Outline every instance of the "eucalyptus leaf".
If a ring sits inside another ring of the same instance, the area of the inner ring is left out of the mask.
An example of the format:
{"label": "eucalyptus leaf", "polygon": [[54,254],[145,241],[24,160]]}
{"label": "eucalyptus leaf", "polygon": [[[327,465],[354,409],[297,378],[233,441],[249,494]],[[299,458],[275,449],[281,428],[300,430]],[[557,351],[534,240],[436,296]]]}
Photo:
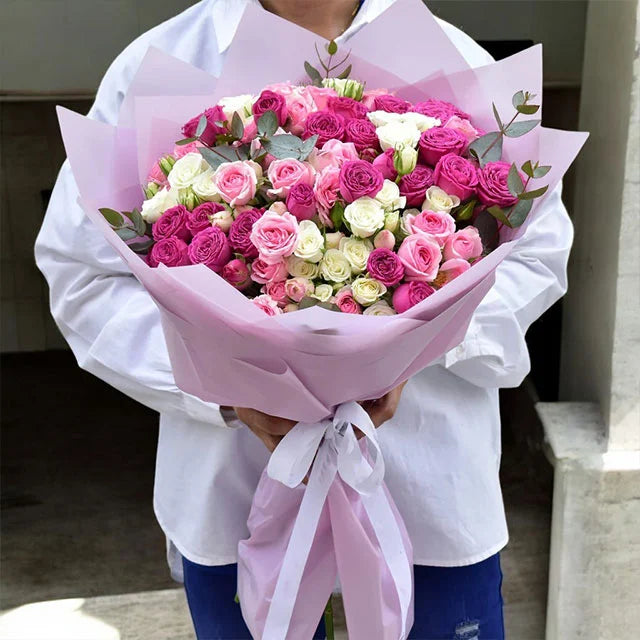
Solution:
{"label": "eucalyptus leaf", "polygon": [[533,190],[527,192],[519,193],[519,200],[532,200],[541,196],[548,190],[548,185],[543,187]]}
{"label": "eucalyptus leaf", "polygon": [[550,170],[552,167],[548,165],[543,165],[545,166],[539,166],[534,169],[534,173],[533,177],[537,179],[544,177]]}
{"label": "eucalyptus leaf", "polygon": [[274,135],[278,127],[278,121],[277,116],[273,110],[267,110],[258,118],[257,125],[257,129],[260,136],[269,137]]}
{"label": "eucalyptus leaf", "polygon": [[352,65],[350,64],[337,76],[339,80],[340,79],[347,79],[351,73],[352,69]]}
{"label": "eucalyptus leaf", "polygon": [[146,223],[138,209],[134,209],[128,216],[133,223],[136,232],[138,236],[144,236],[146,233]]}
{"label": "eucalyptus leaf", "polygon": [[505,135],[511,138],[515,138],[523,136],[537,126],[540,122],[540,120],[525,120],[527,121],[514,122],[505,129]]}
{"label": "eucalyptus leaf", "polygon": [[192,137],[188,138],[182,139],[174,143],[178,146],[183,146],[193,142],[197,140],[197,138],[195,137]]}
{"label": "eucalyptus leaf", "polygon": [[524,184],[517,169],[517,167],[514,162],[510,168],[508,174],[507,185],[509,190],[512,195],[517,196],[522,192],[524,188]]}
{"label": "eucalyptus leaf", "polygon": [[493,112],[497,123],[500,130],[501,131],[503,130],[504,126],[497,109],[495,105],[495,103],[492,103]]}
{"label": "eucalyptus leaf", "polygon": [[453,215],[456,221],[463,221],[470,220],[473,214],[475,207],[477,203],[476,200],[472,200],[458,207],[454,210]]}
{"label": "eucalyptus leaf", "polygon": [[491,206],[487,210],[490,214],[500,222],[509,227],[513,226],[512,225],[504,210],[498,206]]}
{"label": "eucalyptus leaf", "polygon": [[198,122],[195,135],[199,138],[204,132],[207,126],[208,122],[205,114],[202,114]]}
{"label": "eucalyptus leaf", "polygon": [[499,240],[498,226],[496,219],[489,214],[485,209],[476,218],[473,224],[478,230],[482,241],[484,252],[488,253],[497,247]]}
{"label": "eucalyptus leaf", "polygon": [[340,202],[336,202],[333,206],[330,213],[330,217],[335,231],[339,230],[344,220],[344,214],[345,206]]}
{"label": "eucalyptus leaf", "polygon": [[234,137],[238,140],[242,139],[244,132],[244,125],[240,116],[237,112],[234,112],[231,122],[231,132]]}
{"label": "eucalyptus leaf", "polygon": [[271,138],[262,142],[263,146],[266,151],[278,159],[292,158],[299,159],[302,152],[303,142],[299,137],[289,134],[275,135]]}
{"label": "eucalyptus leaf", "polygon": [[154,241],[151,239],[145,241],[134,243],[128,244],[129,248],[133,250],[136,253],[147,253],[150,248],[154,245]]}
{"label": "eucalyptus leaf", "polygon": [[321,86],[322,82],[322,77],[319,71],[314,67],[307,61],[305,61],[304,64],[305,71],[312,81],[315,86]]}
{"label": "eucalyptus leaf", "polygon": [[125,223],[123,216],[118,212],[112,209],[108,208],[100,208],[99,211],[110,225],[114,228],[121,228]]}
{"label": "eucalyptus leaf", "polygon": [[501,132],[491,132],[475,140],[469,147],[469,151],[479,162],[482,168],[489,162],[500,161],[502,154],[502,144],[503,138]]}
{"label": "eucalyptus leaf", "polygon": [[520,200],[511,210],[509,218],[511,227],[514,228],[521,226],[527,218],[527,216],[531,209],[533,204],[532,200]]}
{"label": "eucalyptus leaf", "polygon": [[328,43],[327,48],[327,52],[332,56],[336,54],[338,50],[338,46],[334,40],[332,40]]}
{"label": "eucalyptus leaf", "polygon": [[328,301],[324,302],[320,301],[317,306],[326,309],[330,311],[337,311],[339,312],[340,310],[338,306]]}
{"label": "eucalyptus leaf", "polygon": [[536,113],[539,109],[541,105],[532,105],[524,104],[518,106],[517,109],[518,112],[525,115],[532,115]]}
{"label": "eucalyptus leaf", "polygon": [[300,157],[298,158],[302,161],[306,160],[315,147],[318,136],[319,135],[315,134],[314,135],[305,140],[301,146]]}
{"label": "eucalyptus leaf", "polygon": [[298,305],[299,310],[301,310],[315,306],[319,305],[321,301],[316,298],[310,297],[308,296],[301,299]]}
{"label": "eucalyptus leaf", "polygon": [[524,104],[526,100],[525,96],[524,91],[518,91],[518,92],[514,94],[512,98],[512,103],[515,109]]}
{"label": "eucalyptus leaf", "polygon": [[120,229],[116,229],[117,235],[125,242],[139,237],[134,229],[127,227],[125,227]]}
{"label": "eucalyptus leaf", "polygon": [[522,170],[528,177],[533,178],[535,177],[535,174],[533,166],[532,167],[531,161],[528,160],[523,164],[521,168]]}
{"label": "eucalyptus leaf", "polygon": [[210,166],[214,170],[218,168],[226,159],[214,152],[210,149],[205,147],[198,148],[198,150],[205,160]]}

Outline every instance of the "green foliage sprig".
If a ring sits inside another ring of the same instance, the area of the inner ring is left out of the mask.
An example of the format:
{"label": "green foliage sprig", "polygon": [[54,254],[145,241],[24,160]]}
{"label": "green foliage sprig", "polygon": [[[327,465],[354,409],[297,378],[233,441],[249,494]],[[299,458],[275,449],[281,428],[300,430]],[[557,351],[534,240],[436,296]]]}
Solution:
{"label": "green foliage sprig", "polygon": [[[132,211],[119,213],[118,211],[108,208],[101,208],[99,211],[112,228],[123,241],[127,242],[129,247],[136,253],[146,253],[153,244],[153,240],[147,236],[150,235],[150,227],[145,221],[137,208]],[[135,239],[139,239],[135,242],[129,242]]]}
{"label": "green foliage sprig", "polygon": [[[334,63],[333,59],[336,55],[338,51],[338,45],[333,39],[324,46],[328,54],[328,58],[325,62],[322,57],[316,43],[315,48],[318,61],[325,73],[324,78],[321,72],[309,62],[305,60],[304,67],[306,72],[314,86],[323,86],[323,79],[327,79],[331,77],[331,73],[339,68],[346,63],[351,53],[350,51],[338,62]],[[336,77],[342,79],[348,78],[352,69],[352,65],[348,64]]]}

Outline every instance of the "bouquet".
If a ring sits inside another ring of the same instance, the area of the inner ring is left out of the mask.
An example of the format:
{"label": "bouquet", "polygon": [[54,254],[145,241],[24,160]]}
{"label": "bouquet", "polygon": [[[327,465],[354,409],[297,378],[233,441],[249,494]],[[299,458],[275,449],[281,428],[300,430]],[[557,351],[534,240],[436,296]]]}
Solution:
{"label": "bouquet", "polygon": [[[80,194],[80,204],[157,303],[177,385],[184,391],[222,405],[247,406],[300,422],[277,446],[260,481],[249,519],[250,538],[239,544],[239,596],[245,619],[255,638],[310,638],[338,577],[341,582],[350,638],[405,638],[412,624],[412,550],[404,525],[383,482],[384,463],[370,419],[358,402],[378,398],[461,343],[474,311],[491,288],[496,270],[517,244],[540,203],[557,184],[587,136],[538,127],[542,76],[540,46],[497,63],[471,70],[422,3],[400,0],[352,39],[349,56],[309,32],[248,6],[218,78],[150,48],[123,101],[117,127],[58,110],[67,152]],[[378,46],[382,34],[403,33],[403,53],[389,57]],[[261,48],[259,65],[252,46],[264,31],[282,46]],[[357,442],[354,426],[366,436]]]}

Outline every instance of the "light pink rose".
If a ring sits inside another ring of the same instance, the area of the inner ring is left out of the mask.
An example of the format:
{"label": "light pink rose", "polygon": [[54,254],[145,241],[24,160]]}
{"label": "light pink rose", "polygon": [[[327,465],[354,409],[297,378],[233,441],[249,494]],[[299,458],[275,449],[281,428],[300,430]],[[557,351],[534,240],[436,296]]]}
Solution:
{"label": "light pink rose", "polygon": [[374,241],[374,246],[377,248],[385,248],[393,251],[395,244],[395,237],[393,233],[389,230],[383,229],[375,236]]}
{"label": "light pink rose", "polygon": [[249,275],[249,269],[247,265],[243,260],[237,259],[233,259],[224,266],[221,274],[224,279],[238,290],[244,290],[252,283]]}
{"label": "light pink rose", "polygon": [[296,90],[296,86],[289,82],[282,82],[280,83],[276,83],[270,84],[264,87],[267,90],[269,90],[284,96],[286,97]]}
{"label": "light pink rose", "polygon": [[369,110],[373,110],[375,106],[375,101],[376,97],[387,95],[389,91],[385,89],[375,89],[371,90],[364,91],[361,101],[365,106]]}
{"label": "light pink rose", "polygon": [[351,160],[358,160],[359,156],[354,144],[350,142],[346,143],[338,140],[333,139],[326,142],[321,149],[315,152],[310,156],[309,161],[317,171],[322,171],[328,167],[341,167],[344,162]]}
{"label": "light pink rose", "polygon": [[279,307],[284,307],[289,302],[285,286],[285,281],[281,280],[274,282],[269,282],[264,285],[261,290],[262,292],[267,294],[278,303]]}
{"label": "light pink rose", "polygon": [[465,260],[472,260],[480,256],[483,250],[482,243],[477,227],[469,226],[449,236],[444,245],[444,258],[446,261],[458,258]]}
{"label": "light pink rose", "polygon": [[450,214],[443,212],[435,212],[427,210],[416,215],[408,214],[405,218],[405,224],[407,229],[410,233],[423,232],[432,236],[438,243],[440,247],[444,246],[445,242],[449,236],[455,232],[455,220]]}
{"label": "light pink rose", "polygon": [[296,247],[299,227],[297,219],[291,214],[287,212],[280,214],[268,211],[253,224],[250,238],[252,243],[258,250],[260,258],[265,262],[271,264],[278,263],[284,258],[292,254]]}
{"label": "light pink rose", "polygon": [[465,137],[467,141],[467,145],[469,145],[479,137],[481,132],[472,125],[470,121],[464,118],[454,115],[444,124],[444,127],[456,130]]}
{"label": "light pink rose", "polygon": [[301,277],[286,279],[285,286],[286,293],[290,299],[297,303],[305,297],[314,292],[314,285],[309,279]]}
{"label": "light pink rose", "polygon": [[269,316],[273,316],[278,315],[283,313],[282,309],[278,305],[277,301],[276,301],[267,294],[264,294],[252,299],[251,302],[263,311]]}
{"label": "light pink rose", "polygon": [[297,89],[285,95],[289,116],[289,120],[286,127],[289,132],[300,137],[304,130],[304,124],[308,115],[317,108],[310,93],[300,88],[295,88]]}
{"label": "light pink rose", "polygon": [[267,263],[259,257],[251,265],[251,279],[256,282],[263,284],[285,280],[289,274],[286,264],[284,260],[276,263]]}
{"label": "light pink rose", "polygon": [[468,261],[459,258],[455,258],[446,261],[441,264],[439,273],[437,279],[438,284],[441,286],[454,279],[469,269],[471,265]]}
{"label": "light pink rose", "polygon": [[160,167],[158,162],[156,162],[151,169],[148,175],[147,180],[149,182],[154,182],[161,186],[166,186],[168,183],[167,177],[164,173]]}
{"label": "light pink rose", "polygon": [[309,185],[313,185],[315,176],[315,170],[309,163],[300,161],[292,158],[288,158],[280,160],[274,160],[270,165],[268,171],[268,177],[273,187],[268,190],[268,196],[273,197],[286,198],[292,186],[301,182]]}
{"label": "light pink rose", "polygon": [[190,153],[198,153],[198,148],[204,146],[196,141],[194,141],[185,145],[175,145],[172,154],[173,157],[177,160]]}
{"label": "light pink rose", "polygon": [[309,85],[304,88],[306,93],[311,96],[316,106],[317,110],[323,110],[327,108],[329,97],[337,97],[337,93],[334,89],[322,87],[318,87],[311,85]]}
{"label": "light pink rose", "polygon": [[344,287],[336,294],[334,301],[342,313],[358,314],[362,314],[362,307],[354,299],[352,291],[350,287]]}
{"label": "light pink rose", "polygon": [[405,268],[405,272],[406,280],[410,281],[414,280],[431,282],[436,278],[441,258],[441,250],[436,240],[424,233],[419,232],[405,238],[398,251],[398,255]]}
{"label": "light pink rose", "polygon": [[252,166],[246,162],[242,161],[233,161],[235,162],[222,163],[215,172],[212,179],[214,185],[224,201],[233,206],[246,204],[255,197],[257,184],[257,177],[256,172]]}
{"label": "light pink rose", "polygon": [[316,201],[318,206],[318,212],[321,220],[324,224],[333,228],[333,224],[330,219],[330,213],[331,209],[339,197],[339,185],[340,169],[336,167],[329,167],[317,174],[314,187]]}

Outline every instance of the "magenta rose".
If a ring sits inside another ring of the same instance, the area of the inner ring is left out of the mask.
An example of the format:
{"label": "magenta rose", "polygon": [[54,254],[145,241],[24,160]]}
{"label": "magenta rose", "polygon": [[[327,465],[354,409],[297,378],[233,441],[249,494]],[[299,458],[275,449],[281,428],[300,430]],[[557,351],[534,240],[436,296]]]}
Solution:
{"label": "magenta rose", "polygon": [[227,237],[223,231],[218,227],[212,227],[201,231],[195,235],[188,249],[189,258],[193,264],[203,264],[218,273],[222,270],[224,266],[230,259],[232,254]]}
{"label": "magenta rose", "polygon": [[374,197],[381,189],[383,185],[384,178],[380,170],[368,162],[359,160],[345,162],[341,167],[339,180],[340,186],[340,193],[346,202],[352,202],[361,197],[366,196]]}
{"label": "magenta rose", "polygon": [[345,128],[344,119],[340,116],[328,110],[321,110],[309,114],[305,123],[305,128],[302,137],[306,139],[314,135],[318,135],[315,147],[320,148],[328,141],[332,139],[343,140],[345,133]]}
{"label": "magenta rose", "polygon": [[272,264],[280,262],[284,258],[290,256],[296,248],[299,227],[296,218],[288,212],[281,214],[269,211],[254,223],[250,237],[253,244],[258,248],[259,256],[264,262]]}
{"label": "magenta rose", "polygon": [[251,300],[252,303],[267,314],[269,316],[273,316],[278,315],[283,313],[282,309],[278,305],[277,301],[267,294],[263,294]]}
{"label": "magenta rose", "polygon": [[276,115],[279,126],[283,126],[287,119],[288,112],[285,97],[279,93],[269,90],[264,90],[253,105],[252,110],[253,115],[257,119],[267,111],[273,111]]}
{"label": "magenta rose", "polygon": [[224,122],[226,118],[221,107],[217,106],[206,109],[204,113],[200,114],[189,121],[182,127],[182,132],[185,138],[190,138],[195,136],[199,121],[202,115],[206,115],[207,123],[206,127],[200,138],[204,144],[211,145],[215,145],[217,136],[228,133],[225,128],[215,123],[218,122]]}
{"label": "magenta rose", "polygon": [[421,206],[426,196],[426,190],[433,185],[433,170],[423,165],[417,165],[412,172],[403,176],[400,180],[398,185],[401,195],[406,197],[406,207],[412,207]]}
{"label": "magenta rose", "polygon": [[175,236],[170,236],[162,239],[153,245],[147,258],[148,264],[152,267],[157,267],[160,263],[168,267],[182,266],[191,264],[188,254],[188,245],[182,240]]}
{"label": "magenta rose", "polygon": [[358,314],[362,314],[362,307],[354,299],[352,291],[350,287],[343,287],[335,296],[335,303],[342,313]]}
{"label": "magenta rose", "polygon": [[475,194],[478,183],[478,172],[475,165],[470,161],[455,154],[451,153],[441,157],[436,166],[434,173],[434,184],[444,190],[447,194],[458,196],[461,201],[465,201]]}
{"label": "magenta rose", "polygon": [[374,103],[374,110],[400,114],[405,113],[411,108],[411,104],[407,101],[390,94],[375,96]]}
{"label": "magenta rose", "polygon": [[464,135],[455,129],[439,127],[434,127],[427,130],[422,133],[418,144],[419,154],[423,162],[429,165],[435,166],[442,156],[449,153],[457,155],[461,155],[467,147],[467,141]]}
{"label": "magenta rose", "polygon": [[405,238],[398,251],[398,255],[405,268],[406,279],[409,281],[413,280],[432,281],[435,279],[442,256],[440,247],[436,240],[425,233],[419,232]]}
{"label": "magenta rose", "polygon": [[421,212],[417,215],[407,214],[405,220],[405,225],[409,233],[423,232],[433,237],[442,248],[448,237],[455,232],[455,220],[451,215],[445,212],[436,212],[427,210]]}
{"label": "magenta rose", "polygon": [[188,214],[187,227],[191,233],[193,235],[213,225],[212,224],[210,217],[217,213],[226,209],[221,204],[212,202],[204,202]]}
{"label": "magenta rose", "polygon": [[412,107],[412,111],[431,117],[440,119],[442,126],[453,116],[457,116],[465,119],[470,120],[470,116],[451,103],[445,101],[434,99],[430,99],[426,101],[417,103]]}
{"label": "magenta rose", "polygon": [[158,241],[164,238],[175,236],[186,242],[191,238],[191,233],[188,228],[189,211],[182,205],[177,205],[166,210],[156,222],[152,226],[152,233],[154,240]]}
{"label": "magenta rose", "polygon": [[289,275],[286,263],[283,259],[280,262],[268,263],[258,257],[251,265],[251,279],[256,282],[263,284],[270,282],[284,281]]}
{"label": "magenta rose", "polygon": [[258,209],[250,209],[240,213],[232,224],[229,233],[229,241],[232,248],[246,258],[250,260],[258,257],[258,251],[251,241],[250,237],[254,223],[263,215],[263,211]]}
{"label": "magenta rose", "polygon": [[298,221],[311,219],[316,214],[316,205],[313,186],[301,182],[291,187],[288,195],[286,201],[288,211],[295,216]]}
{"label": "magenta rose", "polygon": [[345,127],[345,140],[354,144],[359,153],[367,149],[379,149],[379,143],[376,131],[376,127],[367,119],[353,119],[347,121]]}
{"label": "magenta rose", "polygon": [[367,263],[367,270],[370,276],[381,282],[388,287],[394,286],[400,282],[404,275],[404,267],[398,255],[386,248],[376,248],[369,255]]}
{"label": "magenta rose", "polygon": [[478,229],[473,226],[469,226],[449,236],[445,242],[444,247],[443,254],[446,261],[453,259],[472,260],[479,257],[482,253],[483,248],[481,239]]}
{"label": "magenta rose", "polygon": [[361,119],[365,118],[368,111],[366,107],[360,102],[348,97],[329,97],[327,105],[328,109],[334,113],[342,117],[347,121],[351,119]]}
{"label": "magenta rose", "polygon": [[414,281],[400,285],[395,291],[392,300],[392,304],[397,313],[402,313],[410,308],[414,306],[434,293],[435,289],[425,282],[419,281]]}
{"label": "magenta rose", "polygon": [[245,290],[251,283],[249,269],[246,263],[239,259],[233,259],[224,266],[221,273],[222,277],[230,284],[239,290]]}
{"label": "magenta rose", "polygon": [[507,182],[510,168],[510,163],[499,161],[497,162],[490,162],[478,171],[478,187],[477,191],[480,202],[488,207],[496,205],[503,208],[512,206],[518,202],[518,198],[512,194],[509,190]]}
{"label": "magenta rose", "polygon": [[395,181],[397,174],[394,164],[394,159],[393,161],[395,150],[392,148],[388,148],[373,160],[373,166],[380,170],[384,179]]}

